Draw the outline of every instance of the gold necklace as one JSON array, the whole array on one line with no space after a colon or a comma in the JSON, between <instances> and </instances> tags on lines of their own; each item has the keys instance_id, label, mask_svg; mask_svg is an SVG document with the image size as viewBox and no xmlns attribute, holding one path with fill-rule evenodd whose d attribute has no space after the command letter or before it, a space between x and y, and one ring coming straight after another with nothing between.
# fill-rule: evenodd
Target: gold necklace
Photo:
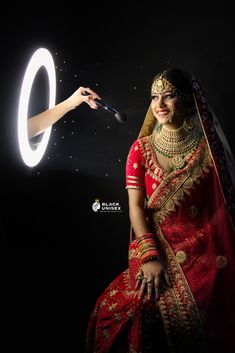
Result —
<instances>
[{"instance_id":1,"label":"gold necklace","mask_svg":"<svg viewBox=\"0 0 235 353\"><path fill-rule=\"evenodd\" d=\"M185 156L193 151L198 145L200 141L200 135L196 129L194 124L190 120L190 122L185 121L183 125L179 128L174 130L166 128L164 125L159 127L158 131L152 134L150 140L155 150L162 155L170 159L169 166L173 169L179 169L183 168L186 162Z\"/></svg>"}]
</instances>

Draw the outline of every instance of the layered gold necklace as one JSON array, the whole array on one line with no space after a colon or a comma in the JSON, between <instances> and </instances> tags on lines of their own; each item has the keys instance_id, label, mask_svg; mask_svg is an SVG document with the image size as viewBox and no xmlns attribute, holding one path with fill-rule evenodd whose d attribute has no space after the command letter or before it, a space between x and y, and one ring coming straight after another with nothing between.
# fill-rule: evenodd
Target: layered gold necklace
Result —
<instances>
[{"instance_id":1,"label":"layered gold necklace","mask_svg":"<svg viewBox=\"0 0 235 353\"><path fill-rule=\"evenodd\" d=\"M169 166L173 169L179 169L183 168L186 162L186 156L194 150L198 145L200 141L200 135L192 122L193 121L185 121L183 125L180 128L173 130L161 125L157 132L152 134L150 140L155 150L162 155L170 159Z\"/></svg>"}]
</instances>

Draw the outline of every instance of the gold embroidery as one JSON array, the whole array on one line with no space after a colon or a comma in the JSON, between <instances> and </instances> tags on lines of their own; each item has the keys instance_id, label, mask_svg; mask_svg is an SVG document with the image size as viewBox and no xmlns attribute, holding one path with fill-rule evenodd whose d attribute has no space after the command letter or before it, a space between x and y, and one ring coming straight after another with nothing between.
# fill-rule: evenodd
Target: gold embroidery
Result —
<instances>
[{"instance_id":1,"label":"gold embroidery","mask_svg":"<svg viewBox=\"0 0 235 353\"><path fill-rule=\"evenodd\" d=\"M172 284L172 288L168 288L160 295L159 305L164 324L169 345L172 352L190 352L193 346L195 352L205 353L208 352L202 320L192 293L184 274L170 246L166 240L158 224L155 222L155 228L158 235L159 243L164 262L166 266L169 277Z\"/></svg>"},{"instance_id":2,"label":"gold embroidery","mask_svg":"<svg viewBox=\"0 0 235 353\"><path fill-rule=\"evenodd\" d=\"M163 176L162 170L158 168L158 170L156 167L153 173L150 169L147 170L147 174L149 174L152 179L153 177L153 179L158 181L159 183L162 182L163 178L162 176Z\"/></svg>"},{"instance_id":3,"label":"gold embroidery","mask_svg":"<svg viewBox=\"0 0 235 353\"><path fill-rule=\"evenodd\" d=\"M135 257L140 258L139 248L137 247L133 249L130 249L129 252L129 259L135 258L137 258Z\"/></svg>"},{"instance_id":4,"label":"gold embroidery","mask_svg":"<svg viewBox=\"0 0 235 353\"><path fill-rule=\"evenodd\" d=\"M148 197L148 208L153 208L159 211L155 217L158 222L161 222L168 216L176 210L178 206L180 206L186 195L190 195L190 194L196 183L199 183L201 178L203 178L209 172L212 162L206 142L205 138L203 136L198 148L187 156L187 168L183 168L180 172L176 171L168 172L160 168L154 154L150 141L150 137L146 136L139 140L139 146L145 162L145 168L149 176L160 183L154 190L153 194ZM196 210L192 207L189 212L196 217ZM142 192L145 189L141 189Z\"/></svg>"},{"instance_id":5,"label":"gold embroidery","mask_svg":"<svg viewBox=\"0 0 235 353\"><path fill-rule=\"evenodd\" d=\"M109 294L111 297L114 296L118 291L117 290L113 290L112 291L111 290Z\"/></svg>"},{"instance_id":6,"label":"gold embroidery","mask_svg":"<svg viewBox=\"0 0 235 353\"><path fill-rule=\"evenodd\" d=\"M133 165L133 168L136 169L138 168L138 163L135 162Z\"/></svg>"},{"instance_id":7,"label":"gold embroidery","mask_svg":"<svg viewBox=\"0 0 235 353\"><path fill-rule=\"evenodd\" d=\"M152 195L148 201L148 207L154 206L155 209L159 211L155 214L155 218L157 222L161 223L165 218L175 211L177 206L180 206L185 197L185 195L189 195L195 184L195 183L199 183L201 178L205 176L205 174L209 172L209 168L212 164L211 157L210 159L209 151L206 149L195 155L191 163L191 166L189 162L187 169L175 178L175 174L178 172L172 172L169 176L164 179L160 185Z\"/></svg>"},{"instance_id":8,"label":"gold embroidery","mask_svg":"<svg viewBox=\"0 0 235 353\"><path fill-rule=\"evenodd\" d=\"M176 260L177 260L179 264L181 264L185 263L185 262L187 259L187 254L183 251L181 250L177 252L176 255Z\"/></svg>"},{"instance_id":9,"label":"gold embroidery","mask_svg":"<svg viewBox=\"0 0 235 353\"><path fill-rule=\"evenodd\" d=\"M105 300L100 304L101 307L106 305L107 303L107 299L103 299Z\"/></svg>"},{"instance_id":10,"label":"gold embroidery","mask_svg":"<svg viewBox=\"0 0 235 353\"><path fill-rule=\"evenodd\" d=\"M133 189L141 191L144 191L144 188L143 187L133 186L128 185L128 186L125 187L125 189Z\"/></svg>"},{"instance_id":11,"label":"gold embroidery","mask_svg":"<svg viewBox=\"0 0 235 353\"><path fill-rule=\"evenodd\" d=\"M129 320L134 320L135 318L134 312L131 308L127 313L127 316Z\"/></svg>"},{"instance_id":12,"label":"gold embroidery","mask_svg":"<svg viewBox=\"0 0 235 353\"><path fill-rule=\"evenodd\" d=\"M114 304L111 304L108 308L109 311L112 311L117 305L117 303L112 303Z\"/></svg>"},{"instance_id":13,"label":"gold embroidery","mask_svg":"<svg viewBox=\"0 0 235 353\"><path fill-rule=\"evenodd\" d=\"M115 322L118 323L121 321L121 314L119 313L115 313L114 318Z\"/></svg>"},{"instance_id":14,"label":"gold embroidery","mask_svg":"<svg viewBox=\"0 0 235 353\"><path fill-rule=\"evenodd\" d=\"M220 255L216 257L216 265L218 269L223 269L227 267L228 261L227 257L222 255Z\"/></svg>"},{"instance_id":15,"label":"gold embroidery","mask_svg":"<svg viewBox=\"0 0 235 353\"><path fill-rule=\"evenodd\" d=\"M147 172L153 179L158 181L161 182L165 176L167 176L169 173L160 168L160 167L157 162L153 149L151 146L150 141L150 137L148 136L139 140L140 149L144 159L145 163L141 162L141 163L145 168Z\"/></svg>"},{"instance_id":16,"label":"gold embroidery","mask_svg":"<svg viewBox=\"0 0 235 353\"><path fill-rule=\"evenodd\" d=\"M129 297L134 295L137 293L135 292L137 291L133 290L128 291L130 290L125 290L123 293L125 297Z\"/></svg>"},{"instance_id":17,"label":"gold embroidery","mask_svg":"<svg viewBox=\"0 0 235 353\"><path fill-rule=\"evenodd\" d=\"M126 290L127 291L129 291L131 289L130 286L130 280L129 269L126 269L123 274L123 279Z\"/></svg>"},{"instance_id":18,"label":"gold embroidery","mask_svg":"<svg viewBox=\"0 0 235 353\"><path fill-rule=\"evenodd\" d=\"M127 178L139 180L143 180L141 179L143 178L135 176L127 175Z\"/></svg>"}]
</instances>

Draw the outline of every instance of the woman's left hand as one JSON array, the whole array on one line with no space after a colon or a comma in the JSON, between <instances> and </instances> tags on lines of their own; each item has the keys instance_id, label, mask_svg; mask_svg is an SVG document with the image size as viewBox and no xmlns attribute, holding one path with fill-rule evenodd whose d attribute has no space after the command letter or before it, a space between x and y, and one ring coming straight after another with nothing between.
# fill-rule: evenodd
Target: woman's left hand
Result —
<instances>
[{"instance_id":1,"label":"woman's left hand","mask_svg":"<svg viewBox=\"0 0 235 353\"><path fill-rule=\"evenodd\" d=\"M141 289L140 290L139 294L142 298L145 294L148 300L154 297L159 301L162 284L171 287L171 284L166 270L161 261L157 260L153 260L147 262L143 264L141 269L137 276L135 290Z\"/></svg>"}]
</instances>

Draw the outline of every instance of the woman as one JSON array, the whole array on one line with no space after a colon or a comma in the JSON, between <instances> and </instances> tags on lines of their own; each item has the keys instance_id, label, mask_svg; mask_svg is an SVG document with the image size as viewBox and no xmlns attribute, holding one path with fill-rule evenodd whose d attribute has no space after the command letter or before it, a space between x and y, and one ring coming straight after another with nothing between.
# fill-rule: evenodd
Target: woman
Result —
<instances>
[{"instance_id":1,"label":"woman","mask_svg":"<svg viewBox=\"0 0 235 353\"><path fill-rule=\"evenodd\" d=\"M44 111L41 113L28 119L28 138L31 139L36 136L40 134L60 119L66 114L70 111L78 107L81 103L85 102L93 109L99 108L94 99L100 99L100 97L93 91L89 88L79 87L72 95L62 102L59 103L53 107Z\"/></svg>"},{"instance_id":2,"label":"woman","mask_svg":"<svg viewBox=\"0 0 235 353\"><path fill-rule=\"evenodd\" d=\"M154 78L151 88L151 103L138 138L131 147L128 155L126 167L126 186L129 198L129 211L132 230L132 237L129 248L129 268L117 277L99 298L89 322L87 340L87 353L105 353L127 352L132 353L162 353L169 352L180 353L193 352L230 353L235 352L234 334L235 330L235 270L234 247L235 236L234 227L235 214L234 201L234 163L232 154L218 122L208 105L203 92L194 78L178 69L172 69L163 72Z\"/></svg>"}]
</instances>

